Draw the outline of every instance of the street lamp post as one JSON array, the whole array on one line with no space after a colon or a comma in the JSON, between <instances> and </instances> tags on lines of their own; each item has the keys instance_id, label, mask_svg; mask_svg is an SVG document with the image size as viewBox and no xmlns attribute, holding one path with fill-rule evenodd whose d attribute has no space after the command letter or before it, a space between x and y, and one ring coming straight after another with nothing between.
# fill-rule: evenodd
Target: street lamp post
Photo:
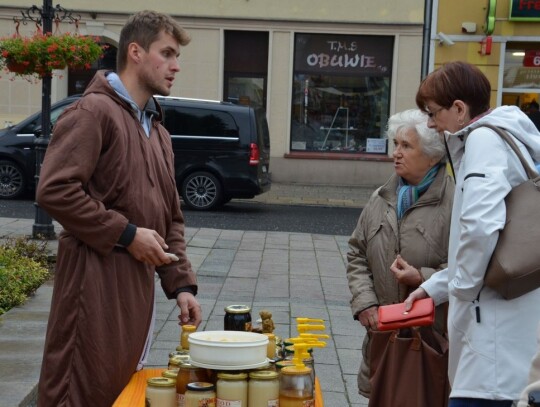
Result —
<instances>
[{"instance_id":1,"label":"street lamp post","mask_svg":"<svg viewBox=\"0 0 540 407\"><path fill-rule=\"evenodd\" d=\"M51 130L51 87L52 77L49 73L42 76L42 103L41 126L41 133L34 142L35 148L36 165L35 172L35 185L37 186L39 182L41 167L46 150L50 140ZM57 22L68 19L70 22L77 21L70 13L59 5L53 8L52 0L43 0L43 5L41 9L34 5L25 12L21 11L23 22L30 20L35 22L38 26L42 26L43 34L52 34L53 20ZM33 226L32 237L36 239L54 239L55 235L54 226L52 222L52 218L35 201L35 220Z\"/></svg>"},{"instance_id":2,"label":"street lamp post","mask_svg":"<svg viewBox=\"0 0 540 407\"><path fill-rule=\"evenodd\" d=\"M51 75L44 75L42 79L42 104L41 127L41 134L35 140L36 165L35 176L35 184L37 188L39 182L41 167L46 150L50 140L50 135L51 131L50 127L51 99L51 85L52 79ZM41 208L35 201L35 220L33 225L32 234L33 238L55 239L55 235L54 226L51 218L46 211ZM52 22L54 15L54 10L52 6L52 0L43 0L43 7L41 11L43 22L43 34L52 33Z\"/></svg>"}]
</instances>

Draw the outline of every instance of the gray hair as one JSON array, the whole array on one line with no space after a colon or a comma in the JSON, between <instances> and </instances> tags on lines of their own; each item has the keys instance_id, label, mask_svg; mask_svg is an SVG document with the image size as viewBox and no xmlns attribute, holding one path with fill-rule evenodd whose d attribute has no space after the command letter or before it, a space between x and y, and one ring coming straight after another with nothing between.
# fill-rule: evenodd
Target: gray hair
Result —
<instances>
[{"instance_id":1,"label":"gray hair","mask_svg":"<svg viewBox=\"0 0 540 407\"><path fill-rule=\"evenodd\" d=\"M427 126L428 116L427 114L418 109L410 109L394 114L389 118L387 126L387 136L389 140L393 140L398 134L404 131L413 130L417 133L422 150L428 157L437 159L441 161L445 158L445 148L442 140L442 136L435 130L431 129Z\"/></svg>"}]
</instances>

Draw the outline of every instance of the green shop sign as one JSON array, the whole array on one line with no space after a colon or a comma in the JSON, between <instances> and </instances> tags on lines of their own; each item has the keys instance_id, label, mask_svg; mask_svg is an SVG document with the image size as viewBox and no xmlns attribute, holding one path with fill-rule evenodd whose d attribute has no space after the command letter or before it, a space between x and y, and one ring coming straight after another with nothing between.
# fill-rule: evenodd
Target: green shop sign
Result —
<instances>
[{"instance_id":1,"label":"green shop sign","mask_svg":"<svg viewBox=\"0 0 540 407\"><path fill-rule=\"evenodd\" d=\"M510 11L509 20L514 21L528 21L533 22L540 21L540 0L510 0Z\"/></svg>"}]
</instances>

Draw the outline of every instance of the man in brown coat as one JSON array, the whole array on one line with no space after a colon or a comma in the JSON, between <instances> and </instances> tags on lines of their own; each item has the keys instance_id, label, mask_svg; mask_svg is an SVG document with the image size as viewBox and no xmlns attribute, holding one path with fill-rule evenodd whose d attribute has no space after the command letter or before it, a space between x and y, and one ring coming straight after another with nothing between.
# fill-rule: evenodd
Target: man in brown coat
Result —
<instances>
[{"instance_id":1,"label":"man in brown coat","mask_svg":"<svg viewBox=\"0 0 540 407\"><path fill-rule=\"evenodd\" d=\"M44 161L37 193L38 203L65 228L60 237L53 295L38 393L38 406L43 407L75 406L110 407L135 371L142 368L150 348L155 314L154 285L156 271L167 298L176 300L180 309L180 323L200 325L201 309L195 297L197 290L196 277L187 258L183 218L174 179L173 154L169 135L161 123L161 110L152 94L168 95L179 67L178 60L180 46L189 43L188 35L171 17L146 10L131 17L121 31L116 72L98 72L79 101L70 106L58 121Z\"/></svg>"}]
</instances>

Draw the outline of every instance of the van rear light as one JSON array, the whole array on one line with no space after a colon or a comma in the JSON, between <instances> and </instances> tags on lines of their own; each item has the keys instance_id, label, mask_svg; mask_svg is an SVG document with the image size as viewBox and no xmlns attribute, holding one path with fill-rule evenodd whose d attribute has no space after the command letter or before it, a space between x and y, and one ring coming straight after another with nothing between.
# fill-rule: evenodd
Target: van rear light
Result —
<instances>
[{"instance_id":1,"label":"van rear light","mask_svg":"<svg viewBox=\"0 0 540 407\"><path fill-rule=\"evenodd\" d=\"M260 154L258 146L256 143L251 143L250 146L250 152L249 165L258 165L259 163Z\"/></svg>"}]
</instances>

